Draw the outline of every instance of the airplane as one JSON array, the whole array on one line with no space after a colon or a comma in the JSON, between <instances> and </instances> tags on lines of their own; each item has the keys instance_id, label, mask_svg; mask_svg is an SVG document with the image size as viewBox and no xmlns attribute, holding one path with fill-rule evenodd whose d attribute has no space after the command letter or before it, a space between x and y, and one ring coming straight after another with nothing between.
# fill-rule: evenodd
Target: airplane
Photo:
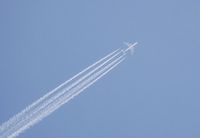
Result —
<instances>
[{"instance_id":1,"label":"airplane","mask_svg":"<svg viewBox=\"0 0 200 138\"><path fill-rule=\"evenodd\" d=\"M126 52L130 50L131 54L133 54L135 46L139 43L137 42L133 43L125 42L123 43L128 46L127 50L126 48L124 52Z\"/></svg>"}]
</instances>

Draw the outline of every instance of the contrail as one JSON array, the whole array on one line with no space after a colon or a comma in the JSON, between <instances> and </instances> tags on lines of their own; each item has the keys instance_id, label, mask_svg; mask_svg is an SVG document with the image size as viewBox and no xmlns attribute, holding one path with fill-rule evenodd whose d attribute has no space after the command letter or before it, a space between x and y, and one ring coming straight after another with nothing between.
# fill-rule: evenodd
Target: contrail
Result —
<instances>
[{"instance_id":1,"label":"contrail","mask_svg":"<svg viewBox=\"0 0 200 138\"><path fill-rule=\"evenodd\" d=\"M38 100L26 108L21 112L17 114L17 115L13 117L6 122L0 126L0 132L7 128L11 125L15 124L20 119L26 114L31 111L39 105L40 105L41 102L44 102L45 98L46 99L57 92L57 91L61 89L66 85L83 74L92 68L100 63L104 60L111 56L120 50L118 49L116 50L93 64L82 71L62 84L42 97Z\"/></svg>"},{"instance_id":2,"label":"contrail","mask_svg":"<svg viewBox=\"0 0 200 138\"><path fill-rule=\"evenodd\" d=\"M6 122L4 123L0 126L0 133L1 135L1 131L5 130L7 128L11 125L15 124L20 119L23 117L24 117L24 115L30 111L31 111L38 106L42 102L49 97L55 93L60 89L69 83L83 74L92 68L100 63L104 60L111 56L115 53L119 51L119 49L118 49L113 52L109 54L93 64L82 71L65 82L57 87L56 88L45 95L29 106L24 109L24 110L13 117Z\"/></svg>"},{"instance_id":3,"label":"contrail","mask_svg":"<svg viewBox=\"0 0 200 138\"><path fill-rule=\"evenodd\" d=\"M71 89L74 86L79 83L81 81L97 70L97 69L99 69L100 67L103 66L104 64L111 60L111 59L113 59L116 55L119 54L119 52L116 53L116 51L114 53L109 54L109 55L97 62L93 66L95 65L101 61L107 58L108 56L111 56L111 54L112 54L112 57L110 57L108 60L105 61L104 63L101 64L100 66L97 67L96 68L78 80L78 81L75 82L76 82L65 88L64 90L61 89L62 87L59 86L60 89L61 89L62 91L60 92L60 90L58 89L56 90L57 91L57 95L55 95L56 96L50 97L51 98L45 101L45 103L44 103L37 108L36 109L33 108L31 111L31 115L34 114L34 112L36 112L44 107L45 106L54 100L59 97L58 96L61 96L67 90ZM26 114L23 115L22 117L23 117L23 119L22 120L24 121L24 118L29 118L29 116ZM81 72L81 74L84 74L82 73L83 71ZM115 55L114 53L116 53ZM72 77L75 78L75 77ZM69 79L72 80L72 79ZM43 101L44 102L44 100ZM113 54L114 54L114 55ZM79 73L80 74L80 73ZM77 76L77 75L76 75Z\"/></svg>"},{"instance_id":4,"label":"contrail","mask_svg":"<svg viewBox=\"0 0 200 138\"><path fill-rule=\"evenodd\" d=\"M28 122L23 125L21 126L23 127L17 127L18 130L14 131L14 133L12 133L12 137L15 137L20 133L32 126L50 114L67 102L80 93L85 89L91 85L95 82L102 77L121 62L122 61L125 59L116 60L118 61L114 61L118 63L111 63L108 65L103 69L97 73L93 76L86 80L86 82L85 82L76 88L71 92L71 95L68 95L68 94L62 97L50 105L43 110L37 114L36 113L35 117L31 117L31 121Z\"/></svg>"},{"instance_id":5,"label":"contrail","mask_svg":"<svg viewBox=\"0 0 200 138\"><path fill-rule=\"evenodd\" d=\"M31 123L29 122L33 122L34 117L38 117L41 113L42 111L43 113L43 107L46 112L52 105L47 105L50 104L52 102L54 102L55 103L58 99L59 98L58 95L61 96L64 92L65 93L68 95L70 94L66 93L67 92L71 93L71 91L69 91L69 88L73 88L71 87L75 85L73 84L72 84L63 91L59 92L57 96L56 94L55 96L51 98L53 99L48 100L46 104L46 102L34 110L29 114L24 116L22 120L21 120L11 128L8 129L10 130L6 133L11 133L15 131L15 130L20 128L21 127L25 128L26 129L33 125L34 124L36 123ZM101 67L109 61L121 53L123 52L120 52L122 51L118 52L105 61L93 70L92 71L88 73L77 81L75 83L79 82L87 77ZM22 131L21 128L19 132ZM81 85L80 83L78 86ZM61 98L64 96L60 97ZM40 120L39 118L37 119ZM26 126L28 127L25 127Z\"/></svg>"},{"instance_id":6,"label":"contrail","mask_svg":"<svg viewBox=\"0 0 200 138\"><path fill-rule=\"evenodd\" d=\"M32 126L37 123L44 118L49 115L57 109L87 88L109 72L113 69L125 59L126 57L127 51L118 49L103 58L93 64L79 73L62 84L42 97L38 100L26 108L21 112L15 116L10 119L6 122L0 126L0 138L8 138L6 137L12 138L17 136L24 131Z\"/></svg>"}]
</instances>

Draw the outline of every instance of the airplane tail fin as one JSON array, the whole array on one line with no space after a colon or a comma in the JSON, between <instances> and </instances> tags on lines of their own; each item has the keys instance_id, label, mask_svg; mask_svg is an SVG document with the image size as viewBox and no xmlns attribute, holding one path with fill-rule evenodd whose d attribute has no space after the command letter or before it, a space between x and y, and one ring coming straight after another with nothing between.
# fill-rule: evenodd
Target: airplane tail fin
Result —
<instances>
[{"instance_id":1,"label":"airplane tail fin","mask_svg":"<svg viewBox=\"0 0 200 138\"><path fill-rule=\"evenodd\" d=\"M123 43L129 47L124 51L129 51L130 49L131 55L135 52L134 51L135 46L139 43L137 42L133 43L125 42Z\"/></svg>"}]
</instances>

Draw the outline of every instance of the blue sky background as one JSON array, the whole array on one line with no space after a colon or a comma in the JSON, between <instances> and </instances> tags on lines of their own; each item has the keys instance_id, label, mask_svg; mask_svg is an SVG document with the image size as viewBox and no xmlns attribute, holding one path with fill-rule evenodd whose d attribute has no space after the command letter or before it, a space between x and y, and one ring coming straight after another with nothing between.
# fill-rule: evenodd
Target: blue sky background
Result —
<instances>
[{"instance_id":1,"label":"blue sky background","mask_svg":"<svg viewBox=\"0 0 200 138\"><path fill-rule=\"evenodd\" d=\"M112 51L120 47L126 47L121 43L124 41L139 42L139 46L136 50L135 55L131 56L116 69L87 90L47 118L24 133L19 137L24 138L34 138L38 137L53 138L57 137L62 138L119 138L123 137L130 138L161 138L177 137L186 138L200 138L200 71L200 9L198 0L114 0L21 0L17 1L11 0L0 0L0 7L0 108L0 123L6 121L15 114L43 95L100 58Z\"/></svg>"}]
</instances>

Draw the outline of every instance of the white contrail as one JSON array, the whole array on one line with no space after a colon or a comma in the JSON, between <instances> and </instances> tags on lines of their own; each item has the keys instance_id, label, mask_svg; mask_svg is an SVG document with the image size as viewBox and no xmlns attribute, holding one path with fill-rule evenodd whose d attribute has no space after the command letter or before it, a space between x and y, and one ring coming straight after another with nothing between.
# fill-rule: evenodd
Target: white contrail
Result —
<instances>
[{"instance_id":1,"label":"white contrail","mask_svg":"<svg viewBox=\"0 0 200 138\"><path fill-rule=\"evenodd\" d=\"M0 133L9 127L17 122L22 118L20 117L24 117L24 115L30 111L32 111L34 107L35 108L42 102L60 89L66 85L70 82L77 78L95 66L100 63L104 60L111 56L118 51L120 50L118 49L113 52L109 54L93 64L82 71L65 82L54 89L45 95L29 106L27 107L22 111L10 119L6 122L1 125L0 128Z\"/></svg>"},{"instance_id":2,"label":"white contrail","mask_svg":"<svg viewBox=\"0 0 200 138\"><path fill-rule=\"evenodd\" d=\"M54 99L51 104L45 106L43 110L39 110L36 112L27 117L23 120L21 121L23 122L19 122L21 123L16 125L17 128L21 126L23 126L23 124L26 124L27 121L27 123L33 120L34 116L36 116L37 117L39 113L40 115L41 111L42 113L44 109L46 112L48 107L49 108L53 107L52 104L57 103L55 102L60 101L59 98L64 99L63 97L65 97L69 95L73 92L76 92L78 90L73 90L73 89L69 91L69 89L67 89L63 92L61 93L65 93L66 96L58 97L57 98L53 97ZM76 87L80 87L80 84L82 87L82 83L81 83ZM107 62L106 60L105 62ZM104 64L103 62L102 64ZM100 66L102 66L101 64ZM84 77L85 79L85 76ZM27 119L29 120L26 120Z\"/></svg>"},{"instance_id":3,"label":"white contrail","mask_svg":"<svg viewBox=\"0 0 200 138\"><path fill-rule=\"evenodd\" d=\"M18 132L24 131L22 130L24 129L25 130L26 129L32 125L33 125L39 121L43 118L45 117L55 110L61 106L62 105L58 106L52 110L51 109L49 113L48 109L45 109L43 112L45 113L38 113L40 114L35 116L37 117L34 119L33 117L32 120L34 122L27 122L30 124L26 124L26 122L24 126L22 124L22 128L20 128L20 130ZM64 98L63 98L60 100L58 101L65 102L65 99L68 97ZM49 105L50 110L53 106L54 105ZM18 131L13 131L17 133L14 134L17 135L19 134L16 132ZM68 98L70 98L70 99L74 96L72 96ZM102 71L99 73L98 73L99 75ZM73 91L76 92L76 90ZM66 103L68 101L67 99ZM73 95L75 95L74 93Z\"/></svg>"},{"instance_id":4,"label":"white contrail","mask_svg":"<svg viewBox=\"0 0 200 138\"><path fill-rule=\"evenodd\" d=\"M74 97L80 93L85 89L94 83L109 72L111 70L124 60L124 59L121 58L114 61L108 65L103 69L97 73L96 73L84 82L81 86L76 86L79 88L75 88L71 94L72 95L67 95L62 97L59 99L54 103L53 103L39 113L34 117L32 118L30 122L26 123L24 124L26 125L22 125L22 127L19 126L16 131L9 136L12 137L10 138L15 137L25 130L37 123L47 116L49 115L64 104L66 103Z\"/></svg>"},{"instance_id":5,"label":"white contrail","mask_svg":"<svg viewBox=\"0 0 200 138\"><path fill-rule=\"evenodd\" d=\"M51 97L45 101L43 102L45 103L41 103L41 105L36 108L32 109L31 112L30 112L26 114L24 114L23 118L20 119L22 120L17 119L19 120L15 125L11 125L15 127L11 129L10 127L10 131L11 130L20 125L24 124L25 120L26 122L32 119L32 116L44 108L49 104L54 101L67 91L68 91L76 85L82 81L93 73L107 63L121 53L121 51L120 51L118 52L110 57L110 58L105 61L97 67L91 71L75 82L69 86L64 89L65 90L59 91L58 91L56 95L52 97Z\"/></svg>"},{"instance_id":6,"label":"white contrail","mask_svg":"<svg viewBox=\"0 0 200 138\"><path fill-rule=\"evenodd\" d=\"M109 54L93 64L82 71L68 80L62 84L60 85L56 88L45 95L29 106L24 109L24 110L13 117L6 122L1 125L0 128L0 132L2 131L11 125L12 125L16 122L28 112L31 110L32 111L35 107L46 99L63 87L73 80L77 78L95 66L100 63L104 60L111 56L118 51L120 50L118 49L113 52Z\"/></svg>"},{"instance_id":7,"label":"white contrail","mask_svg":"<svg viewBox=\"0 0 200 138\"><path fill-rule=\"evenodd\" d=\"M12 118L7 122L2 125L0 131L0 136L5 137L16 137L17 135L25 130L38 122L50 114L78 94L91 85L120 63L120 62L124 60L124 58L125 54L121 56L118 55L123 52L124 54L123 50L119 51L119 49L118 49L107 56L103 58L87 68L76 75L58 87L41 98L14 117ZM66 87L66 85L74 79L75 79L82 75L94 67L99 64L101 64L99 66L95 68L85 75L78 80L71 84L70 86ZM108 59L102 63L101 62L106 59ZM50 96L54 94L54 93L57 95L52 96ZM118 56L120 56L116 59L114 58ZM113 59L115 61L110 61ZM105 64L110 63L107 65ZM86 78L89 77L88 79ZM62 91L59 90L61 89Z\"/></svg>"}]
</instances>

